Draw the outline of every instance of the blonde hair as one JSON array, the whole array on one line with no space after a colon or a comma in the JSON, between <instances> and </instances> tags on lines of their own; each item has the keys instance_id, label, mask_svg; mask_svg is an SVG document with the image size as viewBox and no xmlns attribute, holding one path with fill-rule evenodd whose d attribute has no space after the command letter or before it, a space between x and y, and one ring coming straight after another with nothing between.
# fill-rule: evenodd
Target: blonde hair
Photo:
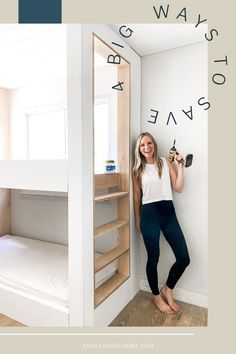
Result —
<instances>
[{"instance_id":1,"label":"blonde hair","mask_svg":"<svg viewBox=\"0 0 236 354\"><path fill-rule=\"evenodd\" d=\"M135 150L135 160L133 168L133 175L136 180L140 185L141 180L141 176L144 170L145 166L145 159L143 155L141 154L140 149L140 145L141 141L144 136L148 136L151 140L154 145L154 156L153 154L154 163L156 163L158 170L158 174L161 179L162 173L163 162L161 159L158 154L158 147L156 142L154 138L150 133L146 132L144 132L139 135L137 139Z\"/></svg>"}]
</instances>

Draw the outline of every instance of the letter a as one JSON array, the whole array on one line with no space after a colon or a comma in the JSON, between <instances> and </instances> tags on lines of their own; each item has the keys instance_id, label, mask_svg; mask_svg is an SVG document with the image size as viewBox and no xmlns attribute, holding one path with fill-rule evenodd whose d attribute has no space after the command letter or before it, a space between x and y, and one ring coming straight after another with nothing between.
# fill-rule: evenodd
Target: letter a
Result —
<instances>
[{"instance_id":1,"label":"letter a","mask_svg":"<svg viewBox=\"0 0 236 354\"><path fill-rule=\"evenodd\" d=\"M192 121L193 117L193 113L192 106L190 106L190 110L188 111L181 110L189 117L187 118L190 118ZM190 116L187 114L190 113L191 113Z\"/></svg>"},{"instance_id":2,"label":"letter a","mask_svg":"<svg viewBox=\"0 0 236 354\"><path fill-rule=\"evenodd\" d=\"M125 83L123 82L119 82L118 80L118 84L117 84L113 86L112 85L112 89L114 89L118 90L123 91L122 83L123 84Z\"/></svg>"},{"instance_id":3,"label":"letter a","mask_svg":"<svg viewBox=\"0 0 236 354\"><path fill-rule=\"evenodd\" d=\"M176 18L177 20L179 16L180 17L184 17L186 23L187 19L186 8L183 8ZM181 13L184 12L184 14Z\"/></svg>"},{"instance_id":4,"label":"letter a","mask_svg":"<svg viewBox=\"0 0 236 354\"><path fill-rule=\"evenodd\" d=\"M170 117L172 117L174 121L174 122L177 126L177 123L172 112L170 112L168 118L166 126L167 125L169 124Z\"/></svg>"}]
</instances>

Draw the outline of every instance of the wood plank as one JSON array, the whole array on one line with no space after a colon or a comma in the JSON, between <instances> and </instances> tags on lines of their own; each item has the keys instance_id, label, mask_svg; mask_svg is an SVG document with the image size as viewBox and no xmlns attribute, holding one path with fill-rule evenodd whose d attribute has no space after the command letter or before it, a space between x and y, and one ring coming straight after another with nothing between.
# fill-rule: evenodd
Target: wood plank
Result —
<instances>
[{"instance_id":1,"label":"wood plank","mask_svg":"<svg viewBox=\"0 0 236 354\"><path fill-rule=\"evenodd\" d=\"M124 90L118 93L118 133L117 135L118 139L118 163L120 175L120 190L130 190L130 118L130 66L127 62L125 65L118 67L118 81L125 83ZM122 219L130 220L130 203L128 198L120 198L117 202L117 209L118 213L117 218ZM127 225L118 231L118 243L121 247L130 248L130 230L129 225ZM127 252L118 259L118 272L128 275L130 274L130 252Z\"/></svg>"},{"instance_id":2,"label":"wood plank","mask_svg":"<svg viewBox=\"0 0 236 354\"><path fill-rule=\"evenodd\" d=\"M10 203L11 197L10 190L8 189L0 189L0 236L10 233L11 229L11 214Z\"/></svg>"},{"instance_id":3,"label":"wood plank","mask_svg":"<svg viewBox=\"0 0 236 354\"><path fill-rule=\"evenodd\" d=\"M95 228L95 232L94 236L95 238L100 236L115 229L119 228L127 224L128 224L129 221L127 220L121 219L117 219L111 222L107 223Z\"/></svg>"},{"instance_id":4,"label":"wood plank","mask_svg":"<svg viewBox=\"0 0 236 354\"><path fill-rule=\"evenodd\" d=\"M103 255L97 259L95 261L95 273L97 272L116 259L123 254L128 251L128 248L120 246L117 246Z\"/></svg>"},{"instance_id":5,"label":"wood plank","mask_svg":"<svg viewBox=\"0 0 236 354\"><path fill-rule=\"evenodd\" d=\"M116 48L114 48L106 43L103 39L100 38L97 34L93 33L94 41L94 51L98 53L107 60L108 56L112 54L117 55L118 55L123 59L119 65L119 66L126 65L127 65L128 62L126 58L123 57L121 53L116 50Z\"/></svg>"},{"instance_id":6,"label":"wood plank","mask_svg":"<svg viewBox=\"0 0 236 354\"><path fill-rule=\"evenodd\" d=\"M130 272L130 251L128 251L123 254L123 255L119 257L117 261L118 265L117 267L118 271L119 272L128 276L129 276ZM124 247L128 248L127 249L131 248L129 246L129 237L127 238L126 247L125 244L119 244L122 245Z\"/></svg>"},{"instance_id":7,"label":"wood plank","mask_svg":"<svg viewBox=\"0 0 236 354\"><path fill-rule=\"evenodd\" d=\"M119 180L120 174L118 173L109 173L105 174L96 174L95 177L95 190L104 189L114 187L119 187Z\"/></svg>"},{"instance_id":8,"label":"wood plank","mask_svg":"<svg viewBox=\"0 0 236 354\"><path fill-rule=\"evenodd\" d=\"M109 279L99 287L95 290L95 308L100 304L109 296L123 283L128 279L128 276L125 275L120 273L117 273Z\"/></svg>"},{"instance_id":9,"label":"wood plank","mask_svg":"<svg viewBox=\"0 0 236 354\"><path fill-rule=\"evenodd\" d=\"M170 315L166 315L160 312L157 308L152 302L152 294L148 292L140 290L135 296L127 305L118 315L112 322L109 326L113 326L117 327L122 326L135 326L146 327L144 326L153 327L189 327L193 326L198 327L203 327L207 326L207 322L208 313L207 308L205 308L198 306L179 301L175 301L180 305L180 311L176 313Z\"/></svg>"},{"instance_id":10,"label":"wood plank","mask_svg":"<svg viewBox=\"0 0 236 354\"><path fill-rule=\"evenodd\" d=\"M95 196L95 202L100 202L102 201L114 199L122 197L129 195L129 192L116 192L112 193L109 193Z\"/></svg>"},{"instance_id":11,"label":"wood plank","mask_svg":"<svg viewBox=\"0 0 236 354\"><path fill-rule=\"evenodd\" d=\"M23 324L12 319L1 314L0 315L0 327L25 327L25 325L23 325Z\"/></svg>"},{"instance_id":12,"label":"wood plank","mask_svg":"<svg viewBox=\"0 0 236 354\"><path fill-rule=\"evenodd\" d=\"M120 175L120 186L121 190L129 190L130 174L130 66L127 62L126 65L118 66L118 81L125 83L124 89L118 92L118 130L117 134L118 158L118 163Z\"/></svg>"},{"instance_id":13,"label":"wood plank","mask_svg":"<svg viewBox=\"0 0 236 354\"><path fill-rule=\"evenodd\" d=\"M1 101L0 108L0 118L1 116L0 123L1 138L0 141L0 160L8 160L10 157L10 138L9 140L10 132L10 116L9 101L10 91L6 89L2 88L0 88L0 103Z\"/></svg>"}]
</instances>

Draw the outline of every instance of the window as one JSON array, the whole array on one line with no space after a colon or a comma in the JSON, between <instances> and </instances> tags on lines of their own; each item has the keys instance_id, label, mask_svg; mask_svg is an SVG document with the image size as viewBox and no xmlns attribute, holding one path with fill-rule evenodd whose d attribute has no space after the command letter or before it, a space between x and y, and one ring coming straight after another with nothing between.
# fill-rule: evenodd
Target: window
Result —
<instances>
[{"instance_id":1,"label":"window","mask_svg":"<svg viewBox=\"0 0 236 354\"><path fill-rule=\"evenodd\" d=\"M95 164L94 168L96 174L103 173L105 172L105 161L110 159L109 152L109 126L110 128L109 119L109 101L108 97L101 99L96 99L94 107L94 150L95 154L94 158Z\"/></svg>"},{"instance_id":2,"label":"window","mask_svg":"<svg viewBox=\"0 0 236 354\"><path fill-rule=\"evenodd\" d=\"M66 116L66 110L63 108L59 108L54 110L45 112L31 113L27 115L27 151L28 159L63 159L67 158L67 142L66 135L67 137Z\"/></svg>"}]
</instances>

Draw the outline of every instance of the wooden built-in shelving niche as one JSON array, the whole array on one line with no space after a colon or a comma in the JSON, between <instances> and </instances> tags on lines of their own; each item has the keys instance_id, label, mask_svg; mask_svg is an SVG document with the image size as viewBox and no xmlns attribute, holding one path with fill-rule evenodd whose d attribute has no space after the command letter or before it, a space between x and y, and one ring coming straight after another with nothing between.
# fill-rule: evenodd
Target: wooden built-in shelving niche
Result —
<instances>
[{"instance_id":1,"label":"wooden built-in shelving niche","mask_svg":"<svg viewBox=\"0 0 236 354\"><path fill-rule=\"evenodd\" d=\"M115 200L117 204L117 217L115 221L107 220L107 223L94 228L94 251L95 249L95 241L100 237L110 237L112 231L117 230L117 239L116 246L108 251L98 258L94 257L94 285L95 283L95 274L109 264L115 261L117 269L115 274L97 288L95 289L94 300L95 309L100 304L118 288L123 283L129 278L130 274L130 146L129 142L130 138L130 63L119 53L108 45L94 34L94 52L102 56L106 62L109 55L119 55L121 60L119 64L115 64L117 76L115 81L124 84L121 90L117 90L115 111L111 111L116 115L116 128L114 134L116 134L116 160L116 170L118 173L94 174L94 209L96 212L95 204ZM108 84L109 94L113 95L115 91L111 87L106 81L106 77L102 77L102 87ZM99 76L94 75L94 97L100 93L95 91L98 84Z\"/></svg>"},{"instance_id":2,"label":"wooden built-in shelving niche","mask_svg":"<svg viewBox=\"0 0 236 354\"><path fill-rule=\"evenodd\" d=\"M95 290L95 295L94 302L96 307L121 285L124 281L128 279L130 274L130 251L129 228L129 190L121 190L121 183L122 177L120 173L114 173L110 174L103 174L95 175L95 199L94 197L95 204L106 200L117 199L117 219L94 228L94 237L95 241L97 238L109 233L110 231L117 230L118 234L118 238L116 247L110 250L97 259L94 259L95 265L94 270L95 274L113 261L117 260L117 272L104 283ZM115 186L118 190L118 192L109 192L109 189L113 189ZM96 194L100 190L106 190L106 193L97 195Z\"/></svg>"}]
</instances>

